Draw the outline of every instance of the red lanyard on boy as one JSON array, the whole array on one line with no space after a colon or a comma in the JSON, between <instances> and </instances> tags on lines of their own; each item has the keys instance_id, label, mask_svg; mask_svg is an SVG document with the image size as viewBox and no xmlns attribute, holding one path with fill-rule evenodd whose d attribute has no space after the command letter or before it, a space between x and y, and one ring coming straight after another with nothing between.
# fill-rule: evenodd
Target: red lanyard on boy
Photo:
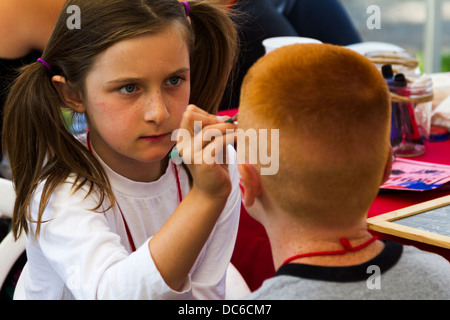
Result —
<instances>
[{"instance_id":1,"label":"red lanyard on boy","mask_svg":"<svg viewBox=\"0 0 450 320\"><path fill-rule=\"evenodd\" d=\"M292 261L300 258L317 256L338 255L342 255L351 252L359 251L368 246L373 242L378 239L377 236L373 236L372 238L365 242L355 247L351 246L350 241L346 238L341 238L340 241L344 249L342 250L331 251L313 252L295 255L285 260L282 264L283 265L290 263Z\"/></svg>"},{"instance_id":2,"label":"red lanyard on boy","mask_svg":"<svg viewBox=\"0 0 450 320\"><path fill-rule=\"evenodd\" d=\"M132 237L127 223L123 213L118 202L116 201L117 206L121 214L124 225L126 230L127 236L132 252L136 251L136 247ZM182 200L181 184L180 186L180 183L178 170L176 164L172 161L171 161L175 174L178 192L178 199L180 204ZM88 150L92 153L93 153L89 135L89 131L87 134L87 142Z\"/></svg>"}]
</instances>

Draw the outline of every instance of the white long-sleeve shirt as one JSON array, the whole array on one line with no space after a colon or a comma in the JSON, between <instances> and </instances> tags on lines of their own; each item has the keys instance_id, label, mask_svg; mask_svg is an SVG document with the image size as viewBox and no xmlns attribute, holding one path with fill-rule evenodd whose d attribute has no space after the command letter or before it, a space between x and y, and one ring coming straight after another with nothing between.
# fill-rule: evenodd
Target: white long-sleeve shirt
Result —
<instances>
[{"instance_id":1,"label":"white long-sleeve shirt","mask_svg":"<svg viewBox=\"0 0 450 320\"><path fill-rule=\"evenodd\" d=\"M179 204L176 176L171 162L165 173L157 182L145 183L132 181L114 172L103 163L118 203L124 216L136 247L136 251L132 253L121 213L117 206L104 213L99 213L89 210L96 206L97 200L93 194L86 198L86 187L73 194L72 188L73 178L69 178L54 192L44 213L39 238L35 240L36 223L29 223L29 231L26 248L28 260L21 275L15 294L15 299L197 299L223 299L225 295L225 279L227 267L233 251L239 219L240 203L239 181L236 160L229 167L233 187L225 207L218 220L216 225L196 261L181 290L176 292L167 286L156 267L148 249L148 242L169 218ZM187 175L182 166L177 166L183 197L190 191ZM36 221L42 186L41 184L34 196L31 206L31 218ZM227 150L229 158L235 158L236 153L230 145Z\"/></svg>"}]
</instances>

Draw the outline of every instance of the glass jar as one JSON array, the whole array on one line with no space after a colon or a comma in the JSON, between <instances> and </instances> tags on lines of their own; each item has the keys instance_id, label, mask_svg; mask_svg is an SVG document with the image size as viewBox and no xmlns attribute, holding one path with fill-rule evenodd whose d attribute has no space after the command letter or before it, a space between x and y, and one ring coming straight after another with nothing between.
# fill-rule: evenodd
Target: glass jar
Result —
<instances>
[{"instance_id":1,"label":"glass jar","mask_svg":"<svg viewBox=\"0 0 450 320\"><path fill-rule=\"evenodd\" d=\"M425 151L425 146L423 142L429 135L431 124L431 116L433 92L431 78L427 76L423 76L406 79L403 74L397 74L394 80L388 82L390 93L391 91L392 114L391 123L391 145L396 156L405 157L412 157L422 155Z\"/></svg>"}]
</instances>

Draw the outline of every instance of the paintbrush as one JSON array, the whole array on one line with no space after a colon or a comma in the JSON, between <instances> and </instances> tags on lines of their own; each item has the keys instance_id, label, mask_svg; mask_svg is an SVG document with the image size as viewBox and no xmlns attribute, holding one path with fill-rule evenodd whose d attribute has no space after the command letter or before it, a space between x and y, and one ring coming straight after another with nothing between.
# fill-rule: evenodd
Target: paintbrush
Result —
<instances>
[{"instance_id":1,"label":"paintbrush","mask_svg":"<svg viewBox=\"0 0 450 320\"><path fill-rule=\"evenodd\" d=\"M238 113L237 113L232 117L230 118L225 121L227 123L233 123L237 121L238 117Z\"/></svg>"}]
</instances>

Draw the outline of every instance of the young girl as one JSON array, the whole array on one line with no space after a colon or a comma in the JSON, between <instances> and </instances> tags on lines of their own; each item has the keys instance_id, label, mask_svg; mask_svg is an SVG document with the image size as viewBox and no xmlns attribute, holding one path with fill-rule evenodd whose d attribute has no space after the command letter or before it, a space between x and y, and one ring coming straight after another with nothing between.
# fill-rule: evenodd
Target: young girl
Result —
<instances>
[{"instance_id":1,"label":"young girl","mask_svg":"<svg viewBox=\"0 0 450 320\"><path fill-rule=\"evenodd\" d=\"M236 49L236 32L225 12L211 1L179 2L175 0L144 0L131 2L127 0L73 0L66 3L41 58L24 68L12 88L5 107L3 135L9 156L17 195L13 220L13 232L17 238L22 231L27 233L27 262L16 290L16 298L39 299L208 299L223 298L225 293L225 274L233 249L237 229L240 201L236 165L198 164L177 165L168 156L175 143L171 134L180 126L194 135L193 121L201 121L204 130L194 134L202 134L210 128L223 133L235 127L214 116L234 60ZM66 129L60 107L68 107L76 114L84 114L89 130L85 139L77 139ZM81 29L69 28L68 20L72 8L79 8ZM203 148L216 144L232 158L231 147L221 143L229 138L204 142Z\"/></svg>"}]
</instances>

